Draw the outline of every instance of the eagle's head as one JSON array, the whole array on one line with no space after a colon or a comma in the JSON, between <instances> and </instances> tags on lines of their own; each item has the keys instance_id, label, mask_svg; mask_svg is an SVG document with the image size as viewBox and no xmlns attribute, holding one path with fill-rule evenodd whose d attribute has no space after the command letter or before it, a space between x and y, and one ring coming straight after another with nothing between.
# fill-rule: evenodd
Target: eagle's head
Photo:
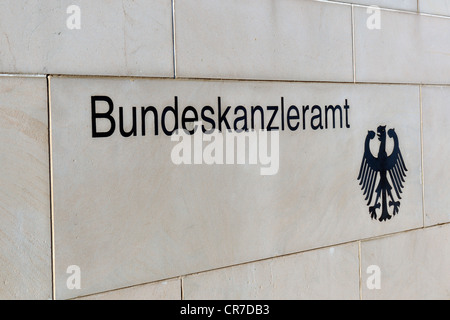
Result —
<instances>
[{"instance_id":1,"label":"eagle's head","mask_svg":"<svg viewBox=\"0 0 450 320\"><path fill-rule=\"evenodd\" d=\"M386 126L378 126L377 131L377 133L379 141L383 141L381 140L385 139L386 135Z\"/></svg>"}]
</instances>

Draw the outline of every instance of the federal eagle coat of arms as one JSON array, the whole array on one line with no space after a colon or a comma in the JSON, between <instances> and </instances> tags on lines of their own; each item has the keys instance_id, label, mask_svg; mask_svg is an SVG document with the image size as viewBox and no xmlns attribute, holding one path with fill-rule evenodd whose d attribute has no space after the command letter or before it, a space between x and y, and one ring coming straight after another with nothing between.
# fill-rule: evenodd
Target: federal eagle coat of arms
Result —
<instances>
[{"instance_id":1,"label":"federal eagle coat of arms","mask_svg":"<svg viewBox=\"0 0 450 320\"><path fill-rule=\"evenodd\" d=\"M374 131L369 131L365 139L364 152L358 178L360 182L361 188L364 192L365 198L369 207L369 212L372 219L377 219L377 210L381 209L381 215L378 221L385 221L399 213L401 195L405 180L407 169L400 150L398 138L394 129L388 129L387 135L393 139L394 145L392 153L388 156L386 151L386 126L379 126L377 129L377 135L380 142L378 155L374 156L370 149L370 142L376 135ZM374 194L376 194L374 202L372 203Z\"/></svg>"}]
</instances>

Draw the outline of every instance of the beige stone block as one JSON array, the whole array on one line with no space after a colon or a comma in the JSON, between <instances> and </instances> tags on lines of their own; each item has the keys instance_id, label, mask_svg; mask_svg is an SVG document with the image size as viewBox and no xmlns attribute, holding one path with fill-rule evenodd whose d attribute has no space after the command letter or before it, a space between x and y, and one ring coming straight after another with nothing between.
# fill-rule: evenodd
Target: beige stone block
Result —
<instances>
[{"instance_id":1,"label":"beige stone block","mask_svg":"<svg viewBox=\"0 0 450 320\"><path fill-rule=\"evenodd\" d=\"M233 0L229 1L211 0L175 1L177 77L188 77L240 79L265 79L339 81L353 81L352 60L351 7L347 5L311 1L283 0L278 1L262 0Z\"/></svg>"},{"instance_id":2,"label":"beige stone block","mask_svg":"<svg viewBox=\"0 0 450 320\"><path fill-rule=\"evenodd\" d=\"M419 7L419 11L422 13L450 16L450 5L449 1L445 0L420 0L418 1Z\"/></svg>"},{"instance_id":3,"label":"beige stone block","mask_svg":"<svg viewBox=\"0 0 450 320\"><path fill-rule=\"evenodd\" d=\"M345 245L327 248L241 265L211 271L188 276L183 278L183 289L184 299L191 300L213 299L222 300L230 299L235 300L242 300L256 299L260 300L287 299L359 299L359 276L358 243L354 243Z\"/></svg>"},{"instance_id":4,"label":"beige stone block","mask_svg":"<svg viewBox=\"0 0 450 320\"><path fill-rule=\"evenodd\" d=\"M450 148L446 140L447 134L450 129L450 116L449 111L450 91L450 87L432 86L423 86L422 91L423 135L424 180L425 184L424 191L424 206L425 204L424 221L425 225L431 225L450 221L450 196L450 174L448 170L447 164L450 157Z\"/></svg>"},{"instance_id":5,"label":"beige stone block","mask_svg":"<svg viewBox=\"0 0 450 320\"><path fill-rule=\"evenodd\" d=\"M261 259L419 227L423 224L421 174L419 86L369 85L243 81L164 80L112 78L108 79L51 77L54 212L55 231L56 294L58 298L70 298L74 293L66 288L68 265L79 265L82 275L80 296ZM227 118L231 126L243 110L236 115L237 106L242 105L251 117L251 106L262 105L265 128L274 115L271 126L282 128L281 103L283 96L284 114L284 130L279 131L279 165L275 175L261 175L262 162L239 164L227 164L223 156L223 164L175 164L170 156L177 143L163 133L159 123L158 135L154 134L153 114L147 114L146 135L142 135L141 107L154 106L160 123L163 110L174 104L177 95L179 127L183 111L190 105L201 115L206 106L212 107L206 114L218 123L218 97L221 97L221 116L230 105ZM366 198L357 179L363 157L365 140L369 130L376 131L379 125L395 128L407 170L399 214L388 221L371 220ZM93 138L91 96L109 96L113 105L112 117L117 124L114 133L108 138ZM123 114L125 131L131 130L133 106L136 113L136 136L123 137L120 132L120 109ZM291 111L290 125L297 130L288 129L286 112L293 104L300 108L300 119L296 119ZM319 126L321 110L330 105L341 105L334 116L328 109L328 120L322 115L322 130ZM98 130L105 132L110 128L110 120L98 119ZM369 144L373 154L378 155L379 142L375 139ZM97 112L105 112L110 108L106 102L99 102ZM392 153L393 140L388 138L386 152ZM173 128L173 115L169 115L168 127ZM260 122L260 113L255 113L256 128ZM278 113L269 110L267 106L277 106Z\"/></svg>"},{"instance_id":6,"label":"beige stone block","mask_svg":"<svg viewBox=\"0 0 450 320\"><path fill-rule=\"evenodd\" d=\"M394 1L390 0L335 0L338 2L342 2L361 5L372 6L377 6L381 8L386 8L402 10L411 11L417 12L417 0L398 0ZM429 0L424 0L427 1Z\"/></svg>"},{"instance_id":7,"label":"beige stone block","mask_svg":"<svg viewBox=\"0 0 450 320\"><path fill-rule=\"evenodd\" d=\"M366 8L354 7L356 82L416 83L441 84L450 84L450 54L450 19L430 16L384 10L380 10L380 20L379 29L368 29L368 21L373 13L367 13Z\"/></svg>"},{"instance_id":8,"label":"beige stone block","mask_svg":"<svg viewBox=\"0 0 450 320\"><path fill-rule=\"evenodd\" d=\"M448 271L450 267L450 243L449 239L450 231L450 224L426 228L397 234L373 240L361 242L362 268L362 299L437 299L448 300L450 296L450 275ZM379 273L379 289L375 286L376 282L375 277ZM367 273L369 266L378 266L378 272L371 269Z\"/></svg>"},{"instance_id":9,"label":"beige stone block","mask_svg":"<svg viewBox=\"0 0 450 320\"><path fill-rule=\"evenodd\" d=\"M0 73L76 74L80 75L117 75L154 76L173 77L172 6L170 0L163 1L153 0L95 1L83 0L74 2L69 0L58 1L54 0L40 2L5 0L0 3L0 67ZM71 8L75 5L76 9Z\"/></svg>"},{"instance_id":10,"label":"beige stone block","mask_svg":"<svg viewBox=\"0 0 450 320\"><path fill-rule=\"evenodd\" d=\"M78 300L181 300L181 288L180 279L170 279L170 280L153 283L139 285L127 288L87 296L78 298Z\"/></svg>"},{"instance_id":11,"label":"beige stone block","mask_svg":"<svg viewBox=\"0 0 450 320\"><path fill-rule=\"evenodd\" d=\"M52 293L50 216L49 169L47 110L47 84L45 78L5 77L0 77L0 223L0 299L51 299Z\"/></svg>"}]
</instances>

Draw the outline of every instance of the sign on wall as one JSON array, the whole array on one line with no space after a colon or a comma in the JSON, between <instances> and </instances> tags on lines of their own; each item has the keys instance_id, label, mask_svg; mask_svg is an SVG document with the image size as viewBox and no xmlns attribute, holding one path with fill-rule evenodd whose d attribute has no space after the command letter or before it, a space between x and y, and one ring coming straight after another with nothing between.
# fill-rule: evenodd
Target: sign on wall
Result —
<instances>
[{"instance_id":1,"label":"sign on wall","mask_svg":"<svg viewBox=\"0 0 450 320\"><path fill-rule=\"evenodd\" d=\"M411 86L370 85L247 81L214 81L127 79L97 79L51 77L51 114L52 176L57 296L64 298L75 295L66 287L66 268L71 265L79 265L86 286L81 285L81 294L106 290L103 284L110 284L117 288L294 252L417 227L422 224L420 166L420 113L417 87Z\"/></svg>"}]
</instances>

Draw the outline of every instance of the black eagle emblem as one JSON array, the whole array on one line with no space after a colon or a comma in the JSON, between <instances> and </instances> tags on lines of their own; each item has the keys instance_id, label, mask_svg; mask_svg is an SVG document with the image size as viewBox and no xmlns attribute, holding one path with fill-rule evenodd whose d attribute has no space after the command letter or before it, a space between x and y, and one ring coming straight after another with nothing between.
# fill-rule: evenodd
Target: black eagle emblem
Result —
<instances>
[{"instance_id":1,"label":"black eagle emblem","mask_svg":"<svg viewBox=\"0 0 450 320\"><path fill-rule=\"evenodd\" d=\"M386 152L386 126L378 126L377 131L378 139L380 142L378 157L375 157L370 150L370 142L375 136L375 132L369 131L366 137L363 157L358 177L359 183L362 187L361 190L364 190L365 200L368 200L369 212L372 219L377 219L377 214L376 210L381 208L381 215L379 221L389 220L392 216L389 214L388 207L392 207L392 215L398 214L400 205L401 194L407 171L399 146L398 138L394 129L388 129L387 135L394 140L394 147L392 153L388 156ZM374 203L371 207L374 192L376 195ZM392 190L393 188L398 200L396 201Z\"/></svg>"}]
</instances>

